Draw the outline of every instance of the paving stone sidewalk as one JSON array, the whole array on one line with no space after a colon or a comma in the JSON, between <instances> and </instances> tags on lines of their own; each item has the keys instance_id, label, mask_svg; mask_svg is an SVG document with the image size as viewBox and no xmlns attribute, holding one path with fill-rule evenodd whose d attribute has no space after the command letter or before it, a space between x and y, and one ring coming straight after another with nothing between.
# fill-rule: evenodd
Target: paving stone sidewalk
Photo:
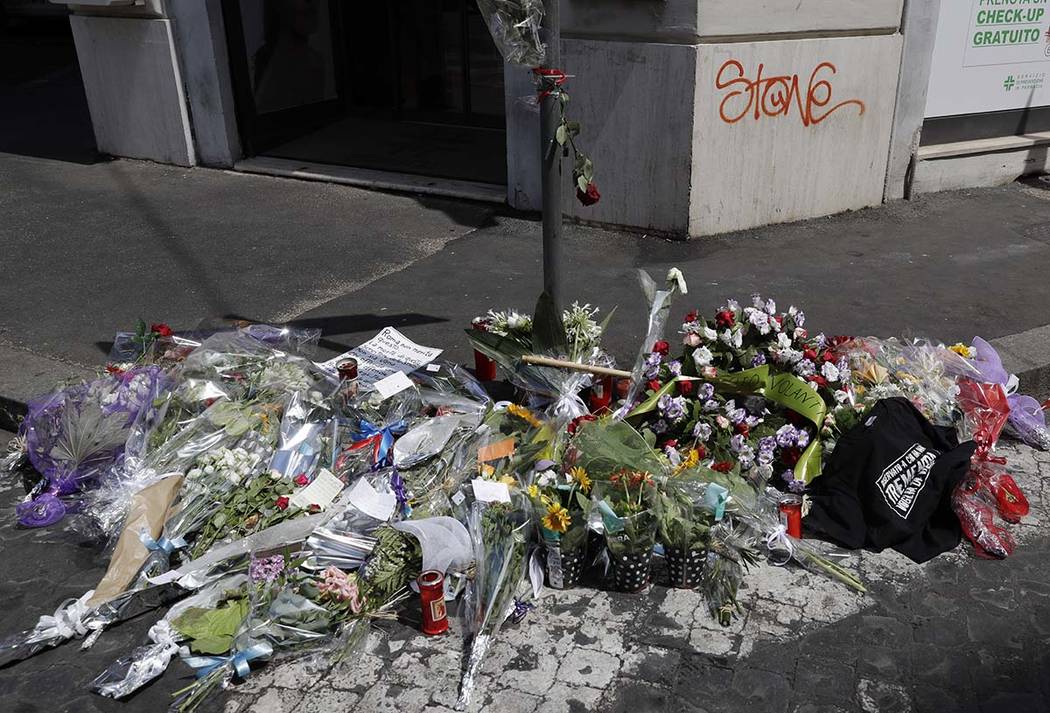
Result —
<instances>
[{"instance_id":1,"label":"paving stone sidewalk","mask_svg":"<svg viewBox=\"0 0 1050 713\"><path fill-rule=\"evenodd\" d=\"M842 711L881 713L968 711L1041 711L1050 709L1050 582L1047 574L1050 539L1043 530L1050 501L1050 454L1010 445L1002 449L1032 504L1032 514L1014 531L1021 543L1015 556L1002 562L976 560L967 544L920 567L894 553L862 553L853 560L871 591L862 596L824 577L796 568L764 565L751 572L741 593L745 614L726 629L715 623L697 592L654 586L647 595L635 596L584 589L547 593L522 623L505 627L484 663L472 709L486 713L688 711L698 713L830 713ZM307 659L269 667L231 689L225 713L340 710L447 713L455 704L464 656L461 622L455 620L450 635L429 639L407 625L376 627L361 655L336 666Z\"/></svg>"}]
</instances>

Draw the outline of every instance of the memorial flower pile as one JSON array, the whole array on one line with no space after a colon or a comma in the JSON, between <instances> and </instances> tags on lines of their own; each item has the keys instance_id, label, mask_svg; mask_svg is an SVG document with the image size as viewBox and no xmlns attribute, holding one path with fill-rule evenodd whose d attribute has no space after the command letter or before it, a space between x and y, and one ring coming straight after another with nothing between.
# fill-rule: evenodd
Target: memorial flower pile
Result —
<instances>
[{"instance_id":1,"label":"memorial flower pile","mask_svg":"<svg viewBox=\"0 0 1050 713\"><path fill-rule=\"evenodd\" d=\"M1040 405L1022 396L987 342L947 347L932 342L812 335L804 311L757 296L670 321L673 297L687 293L682 275L673 270L664 289L646 281L650 328L631 372L620 372L600 341L609 325L590 304L562 310L542 295L532 316L509 310L488 312L467 330L473 348L500 365L516 390L512 401L495 402L472 374L391 329L328 363L313 361L317 334L284 327L239 324L208 334L182 334L164 325L144 326L117 341L114 362L95 380L57 390L31 404L15 449L0 465L30 486L17 515L23 527L47 527L75 510L74 527L112 545L109 570L95 588L0 642L0 665L8 665L81 636L93 640L128 618L170 606L142 644L99 674L92 689L107 697L128 698L179 659L198 679L177 694L172 707L187 712L267 663L311 653L338 659L361 650L372 619L397 618L439 636L457 610L468 640L457 704L471 706L481 664L505 625L544 605L543 588L601 587L634 594L659 585L693 590L723 626L742 612L738 592L754 566L798 566L864 593L847 549L892 547L918 562L952 548L965 533L981 557L1008 557L1015 547L1009 528L1028 514L1027 500L994 450L999 434L1010 430L1038 448L1050 444Z\"/></svg>"}]
</instances>

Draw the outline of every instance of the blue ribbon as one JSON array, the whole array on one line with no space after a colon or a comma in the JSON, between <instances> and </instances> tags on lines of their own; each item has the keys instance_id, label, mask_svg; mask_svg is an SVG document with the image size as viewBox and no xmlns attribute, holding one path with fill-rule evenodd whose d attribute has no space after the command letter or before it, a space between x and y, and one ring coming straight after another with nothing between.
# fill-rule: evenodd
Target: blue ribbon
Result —
<instances>
[{"instance_id":1,"label":"blue ribbon","mask_svg":"<svg viewBox=\"0 0 1050 713\"><path fill-rule=\"evenodd\" d=\"M238 677L243 678L247 677L250 672L250 662L256 659L272 656L273 650L272 645L266 642L261 642L241 651L225 656L191 656L183 658L184 663L198 670L195 678L200 679L205 677L221 666L231 665Z\"/></svg>"},{"instance_id":2,"label":"blue ribbon","mask_svg":"<svg viewBox=\"0 0 1050 713\"><path fill-rule=\"evenodd\" d=\"M396 468L393 468L390 478L390 483L398 503L403 515L406 519L410 517L412 509L408 502L407 495L405 489L404 482Z\"/></svg>"},{"instance_id":3,"label":"blue ribbon","mask_svg":"<svg viewBox=\"0 0 1050 713\"><path fill-rule=\"evenodd\" d=\"M358 424L358 428L354 435L356 441L366 440L377 435L381 436L380 441L374 456L374 465L378 467L390 464L391 458L390 451L394 443L395 437L402 435L407 431L407 424L403 419L385 427L380 428L366 419L361 419Z\"/></svg>"},{"instance_id":4,"label":"blue ribbon","mask_svg":"<svg viewBox=\"0 0 1050 713\"><path fill-rule=\"evenodd\" d=\"M184 548L189 545L183 537L177 537L170 539L164 536L157 540L151 537L147 531L143 530L140 534L140 540L145 547L150 551L163 551L169 558L175 550Z\"/></svg>"}]
</instances>

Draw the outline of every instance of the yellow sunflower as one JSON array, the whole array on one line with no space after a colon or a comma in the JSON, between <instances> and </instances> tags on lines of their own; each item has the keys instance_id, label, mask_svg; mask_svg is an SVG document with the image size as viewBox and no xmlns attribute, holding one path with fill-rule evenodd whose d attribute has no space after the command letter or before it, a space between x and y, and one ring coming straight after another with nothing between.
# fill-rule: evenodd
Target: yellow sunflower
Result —
<instances>
[{"instance_id":1,"label":"yellow sunflower","mask_svg":"<svg viewBox=\"0 0 1050 713\"><path fill-rule=\"evenodd\" d=\"M696 449L691 449L687 452L686 456L675 469L674 474L677 475L686 470L696 467L700 460L699 451Z\"/></svg>"},{"instance_id":2,"label":"yellow sunflower","mask_svg":"<svg viewBox=\"0 0 1050 713\"><path fill-rule=\"evenodd\" d=\"M949 347L950 350L966 358L972 358L974 355L974 351L971 347L960 342Z\"/></svg>"},{"instance_id":3,"label":"yellow sunflower","mask_svg":"<svg viewBox=\"0 0 1050 713\"><path fill-rule=\"evenodd\" d=\"M591 488L592 482L586 470L580 466L573 466L570 471L570 477L578 483L582 490L587 491Z\"/></svg>"},{"instance_id":4,"label":"yellow sunflower","mask_svg":"<svg viewBox=\"0 0 1050 713\"><path fill-rule=\"evenodd\" d=\"M552 503L548 509L547 513L542 519L541 523L543 527L554 532L562 533L566 532L571 520L568 510L558 503Z\"/></svg>"},{"instance_id":5,"label":"yellow sunflower","mask_svg":"<svg viewBox=\"0 0 1050 713\"><path fill-rule=\"evenodd\" d=\"M526 491L529 497L535 499L539 497L540 493L539 489L537 485L534 484L527 487Z\"/></svg>"},{"instance_id":6,"label":"yellow sunflower","mask_svg":"<svg viewBox=\"0 0 1050 713\"><path fill-rule=\"evenodd\" d=\"M506 409L508 413L525 421L535 428L540 428L543 426L543 422L528 409L516 404L509 404Z\"/></svg>"}]
</instances>

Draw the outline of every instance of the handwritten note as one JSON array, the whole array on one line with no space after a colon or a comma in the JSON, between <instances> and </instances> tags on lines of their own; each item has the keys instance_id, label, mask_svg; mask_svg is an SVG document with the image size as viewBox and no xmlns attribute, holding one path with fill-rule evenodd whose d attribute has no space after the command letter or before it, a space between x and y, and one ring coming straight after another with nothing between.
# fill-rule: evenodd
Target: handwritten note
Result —
<instances>
[{"instance_id":1,"label":"handwritten note","mask_svg":"<svg viewBox=\"0 0 1050 713\"><path fill-rule=\"evenodd\" d=\"M399 371L409 373L434 360L442 353L442 349L420 345L410 340L393 327L386 327L377 335L363 344L335 358L318 365L330 372L335 374L336 364L349 357L358 360L358 379L362 386L370 387L378 381Z\"/></svg>"},{"instance_id":2,"label":"handwritten note","mask_svg":"<svg viewBox=\"0 0 1050 713\"><path fill-rule=\"evenodd\" d=\"M291 504L303 509L307 509L312 505L318 505L323 510L331 503L344 487L343 482L326 469L322 468L313 482L294 493L290 498Z\"/></svg>"}]
</instances>

